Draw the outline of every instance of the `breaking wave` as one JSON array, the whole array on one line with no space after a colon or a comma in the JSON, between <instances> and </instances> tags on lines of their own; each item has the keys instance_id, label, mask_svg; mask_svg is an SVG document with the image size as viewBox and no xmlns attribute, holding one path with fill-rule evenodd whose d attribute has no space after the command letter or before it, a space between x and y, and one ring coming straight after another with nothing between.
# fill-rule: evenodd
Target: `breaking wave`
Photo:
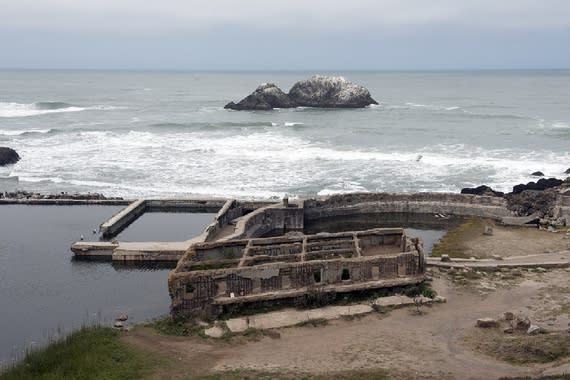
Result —
<instances>
[{"instance_id":1,"label":"breaking wave","mask_svg":"<svg viewBox=\"0 0 570 380\"><path fill-rule=\"evenodd\" d=\"M0 117L7 118L27 117L47 114L58 113L77 112L89 110L109 110L124 109L124 107L109 106L105 105L91 106L86 107L74 105L63 102L38 102L26 104L11 102L0 102Z\"/></svg>"}]
</instances>

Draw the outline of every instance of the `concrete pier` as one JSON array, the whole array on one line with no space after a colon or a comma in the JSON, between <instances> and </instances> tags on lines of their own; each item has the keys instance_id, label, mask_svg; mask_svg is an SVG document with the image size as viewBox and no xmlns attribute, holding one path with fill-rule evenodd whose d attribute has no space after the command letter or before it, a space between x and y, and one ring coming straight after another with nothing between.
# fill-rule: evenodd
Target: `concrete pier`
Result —
<instances>
[{"instance_id":1,"label":"concrete pier","mask_svg":"<svg viewBox=\"0 0 570 380\"><path fill-rule=\"evenodd\" d=\"M125 228L133 222L145 212L146 208L145 200L137 200L113 216L108 220L100 225L100 231L104 238L109 238L115 236Z\"/></svg>"},{"instance_id":2,"label":"concrete pier","mask_svg":"<svg viewBox=\"0 0 570 380\"><path fill-rule=\"evenodd\" d=\"M71 245L71 249L77 259L109 261L126 263L127 262L152 263L157 262L167 262L176 263L188 249L194 240L178 242L118 242L114 243L110 242L77 242Z\"/></svg>"}]
</instances>

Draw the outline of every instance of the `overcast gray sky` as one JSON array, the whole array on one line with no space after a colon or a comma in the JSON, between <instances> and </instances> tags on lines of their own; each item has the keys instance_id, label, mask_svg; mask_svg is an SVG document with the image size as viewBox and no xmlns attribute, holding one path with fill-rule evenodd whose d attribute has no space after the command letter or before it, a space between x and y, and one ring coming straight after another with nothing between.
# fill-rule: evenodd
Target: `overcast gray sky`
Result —
<instances>
[{"instance_id":1,"label":"overcast gray sky","mask_svg":"<svg viewBox=\"0 0 570 380\"><path fill-rule=\"evenodd\" d=\"M0 0L0 68L101 68L235 70L303 70L379 70L501 68L570 68L570 0L287 0L212 0L206 1L184 0Z\"/></svg>"}]
</instances>

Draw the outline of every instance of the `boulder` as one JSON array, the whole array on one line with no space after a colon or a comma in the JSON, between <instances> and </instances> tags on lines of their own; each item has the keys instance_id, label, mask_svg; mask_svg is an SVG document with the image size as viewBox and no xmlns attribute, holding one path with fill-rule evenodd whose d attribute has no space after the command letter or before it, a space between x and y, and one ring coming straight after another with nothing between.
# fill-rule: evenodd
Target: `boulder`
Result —
<instances>
[{"instance_id":1,"label":"boulder","mask_svg":"<svg viewBox=\"0 0 570 380\"><path fill-rule=\"evenodd\" d=\"M536 171L534 172L530 175L535 176L543 177L544 175L544 173L540 171Z\"/></svg>"},{"instance_id":2,"label":"boulder","mask_svg":"<svg viewBox=\"0 0 570 380\"><path fill-rule=\"evenodd\" d=\"M300 81L294 84L289 93L289 98L299 106L327 108L362 108L374 104L378 104L371 96L369 91L364 87L351 82L343 77L333 77L316 75L308 79Z\"/></svg>"},{"instance_id":3,"label":"boulder","mask_svg":"<svg viewBox=\"0 0 570 380\"><path fill-rule=\"evenodd\" d=\"M528 317L524 318L518 317L514 320L514 326L516 330L521 330L526 331L530 328L531 324L531 322L529 318Z\"/></svg>"},{"instance_id":4,"label":"boulder","mask_svg":"<svg viewBox=\"0 0 570 380\"><path fill-rule=\"evenodd\" d=\"M288 94L285 93L274 84L270 83L265 83L261 85L251 94L238 103L230 102L223 108L235 110L270 110L276 108L308 107L329 108L362 108L372 104L378 104L371 96L369 91L362 86L353 83L347 80L343 77L316 76L295 83Z\"/></svg>"},{"instance_id":5,"label":"boulder","mask_svg":"<svg viewBox=\"0 0 570 380\"><path fill-rule=\"evenodd\" d=\"M536 182L530 182L526 184L520 184L513 187L512 194L517 194L522 192L526 190L536 190L541 191L562 185L563 181L559 179L554 178L544 179L544 178L539 180L535 183Z\"/></svg>"},{"instance_id":6,"label":"boulder","mask_svg":"<svg viewBox=\"0 0 570 380\"><path fill-rule=\"evenodd\" d=\"M491 318L481 318L477 320L476 325L477 327L484 328L494 328L499 326L499 322L495 319Z\"/></svg>"},{"instance_id":7,"label":"boulder","mask_svg":"<svg viewBox=\"0 0 570 380\"><path fill-rule=\"evenodd\" d=\"M9 164L14 164L20 160L20 157L18 153L14 150L10 148L6 147L0 147L0 166L11 165Z\"/></svg>"},{"instance_id":8,"label":"boulder","mask_svg":"<svg viewBox=\"0 0 570 380\"><path fill-rule=\"evenodd\" d=\"M527 334L530 335L536 335L540 333L541 332L541 328L539 326L535 325L530 325L527 331Z\"/></svg>"},{"instance_id":9,"label":"boulder","mask_svg":"<svg viewBox=\"0 0 570 380\"><path fill-rule=\"evenodd\" d=\"M118 329L122 329L124 326L123 322L121 321L115 321L113 325L113 327L114 327Z\"/></svg>"},{"instance_id":10,"label":"boulder","mask_svg":"<svg viewBox=\"0 0 570 380\"><path fill-rule=\"evenodd\" d=\"M475 188L464 188L461 190L461 194L468 194L486 196L490 196L503 197L505 193L493 190L490 186L482 185Z\"/></svg>"},{"instance_id":11,"label":"boulder","mask_svg":"<svg viewBox=\"0 0 570 380\"><path fill-rule=\"evenodd\" d=\"M211 337L216 338L220 338L224 335L224 331L221 327L217 326L214 326L204 331L205 335Z\"/></svg>"},{"instance_id":12,"label":"boulder","mask_svg":"<svg viewBox=\"0 0 570 380\"><path fill-rule=\"evenodd\" d=\"M229 103L223 108L237 110L270 110L274 108L288 108L295 107L295 103L290 100L289 96L273 83L264 83L257 87L257 89L251 94L236 104L237 103L231 102Z\"/></svg>"},{"instance_id":13,"label":"boulder","mask_svg":"<svg viewBox=\"0 0 570 380\"><path fill-rule=\"evenodd\" d=\"M511 321L515 319L514 313L508 311L503 313L503 319L506 321Z\"/></svg>"}]
</instances>

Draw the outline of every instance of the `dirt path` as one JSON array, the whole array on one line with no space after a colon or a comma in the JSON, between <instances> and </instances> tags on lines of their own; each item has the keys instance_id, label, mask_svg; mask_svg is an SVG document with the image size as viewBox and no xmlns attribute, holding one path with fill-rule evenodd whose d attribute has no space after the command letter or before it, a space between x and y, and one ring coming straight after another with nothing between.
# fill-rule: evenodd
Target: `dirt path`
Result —
<instances>
[{"instance_id":1,"label":"dirt path","mask_svg":"<svg viewBox=\"0 0 570 380\"><path fill-rule=\"evenodd\" d=\"M464 341L464 337L477 332L474 323L477 318L498 315L506 311L521 312L542 323L550 322L549 328L567 329L568 316L563 307L570 307L569 272L565 270L554 270L546 274L528 273L515 288L500 288L486 295L479 294L476 290L455 285L444 275L434 278L434 288L449 301L429 308L426 314L419 316L413 314L410 309L393 310L388 315L374 314L359 319L334 321L323 327L300 327L280 329L280 339L265 337L258 341L246 341L242 338L232 338L229 342L190 338L174 338L158 336L144 329L136 329L126 337L127 341L138 346L171 356L177 361L176 366L153 378L159 379L176 378L176 375L239 369L247 369L267 371L325 373L325 372L381 368L397 374L401 378L491 379L506 376L535 376L547 371L557 371L552 365L515 366L475 352ZM570 359L556 366L570 365Z\"/></svg>"}]
</instances>

